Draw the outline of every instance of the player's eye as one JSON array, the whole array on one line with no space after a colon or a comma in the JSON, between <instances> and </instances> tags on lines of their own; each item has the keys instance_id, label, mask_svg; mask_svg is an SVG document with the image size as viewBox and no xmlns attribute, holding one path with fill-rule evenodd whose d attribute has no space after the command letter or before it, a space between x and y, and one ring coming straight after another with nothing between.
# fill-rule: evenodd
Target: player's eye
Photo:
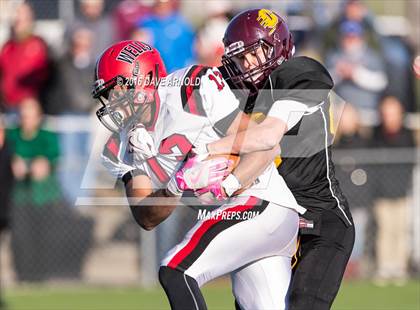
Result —
<instances>
[{"instance_id":1,"label":"player's eye","mask_svg":"<svg viewBox=\"0 0 420 310\"><path fill-rule=\"evenodd\" d=\"M119 89L115 89L110 92L110 96L109 99L112 100L116 100L121 98L125 95L126 91L127 90Z\"/></svg>"}]
</instances>

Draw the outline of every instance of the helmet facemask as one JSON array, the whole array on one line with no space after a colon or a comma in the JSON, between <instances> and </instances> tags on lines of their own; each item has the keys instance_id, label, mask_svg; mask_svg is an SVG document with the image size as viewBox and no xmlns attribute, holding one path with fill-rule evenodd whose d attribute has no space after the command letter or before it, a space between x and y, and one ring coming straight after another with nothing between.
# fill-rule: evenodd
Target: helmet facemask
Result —
<instances>
[{"instance_id":1,"label":"helmet facemask","mask_svg":"<svg viewBox=\"0 0 420 310\"><path fill-rule=\"evenodd\" d=\"M133 79L132 81L121 76L116 77L110 81L103 83L97 81L94 86L93 95L102 103L102 107L97 110L96 115L104 126L109 130L117 133L134 124L140 122L146 127L150 126L155 118L157 107L155 98L158 81L154 81L152 72L149 72L146 77L142 80Z\"/></svg>"},{"instance_id":2,"label":"helmet facemask","mask_svg":"<svg viewBox=\"0 0 420 310\"><path fill-rule=\"evenodd\" d=\"M222 62L228 73L233 84L240 89L246 89L251 91L251 95L255 94L261 88L271 72L286 59L281 56L275 56L274 47L263 40L260 40L244 48L242 40L226 48L225 54L222 58ZM256 57L258 63L255 67L248 69L244 68L243 63L249 60L245 57L248 53ZM251 66L251 65L248 61L248 65Z\"/></svg>"}]
</instances>

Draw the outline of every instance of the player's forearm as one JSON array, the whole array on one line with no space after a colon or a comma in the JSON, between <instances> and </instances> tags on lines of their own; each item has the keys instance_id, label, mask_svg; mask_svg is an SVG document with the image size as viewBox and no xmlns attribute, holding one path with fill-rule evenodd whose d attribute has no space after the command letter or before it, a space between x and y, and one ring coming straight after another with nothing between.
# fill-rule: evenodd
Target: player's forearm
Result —
<instances>
[{"instance_id":1,"label":"player's forearm","mask_svg":"<svg viewBox=\"0 0 420 310\"><path fill-rule=\"evenodd\" d=\"M153 193L147 197L147 201L145 204L144 200L136 204L132 205L130 203L130 208L133 216L138 224L145 230L151 230L154 228L167 218L173 211L176 207L176 202L179 201L179 197L164 196L167 195L166 190L160 190Z\"/></svg>"},{"instance_id":2,"label":"player's forearm","mask_svg":"<svg viewBox=\"0 0 420 310\"><path fill-rule=\"evenodd\" d=\"M150 192L145 196L145 189L139 189L133 188L131 180L126 186L126 192L132 214L137 223L145 230L151 230L154 228L168 217L176 207L180 197L175 197L169 194L166 189L161 189L154 192Z\"/></svg>"},{"instance_id":3,"label":"player's forearm","mask_svg":"<svg viewBox=\"0 0 420 310\"><path fill-rule=\"evenodd\" d=\"M265 120L263 123L244 131L239 132L235 135L230 135L206 145L210 155L217 154L227 154L232 153L237 154L241 153L243 154L260 151L267 151L273 149L280 141L286 129L286 124L282 122L271 122L268 124L264 124Z\"/></svg>"},{"instance_id":4,"label":"player's forearm","mask_svg":"<svg viewBox=\"0 0 420 310\"><path fill-rule=\"evenodd\" d=\"M262 151L246 154L241 157L239 165L234 169L233 173L236 177L242 186L242 188L246 188L250 186L264 171L273 161L276 156L280 154L280 148L277 144L273 149L266 151Z\"/></svg>"}]
</instances>

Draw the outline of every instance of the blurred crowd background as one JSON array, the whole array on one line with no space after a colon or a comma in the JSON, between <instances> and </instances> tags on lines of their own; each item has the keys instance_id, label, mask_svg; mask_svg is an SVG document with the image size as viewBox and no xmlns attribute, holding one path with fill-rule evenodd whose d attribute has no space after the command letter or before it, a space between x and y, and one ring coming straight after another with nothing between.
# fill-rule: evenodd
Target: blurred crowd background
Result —
<instances>
[{"instance_id":1,"label":"blurred crowd background","mask_svg":"<svg viewBox=\"0 0 420 310\"><path fill-rule=\"evenodd\" d=\"M334 159L336 163L336 174L351 205L356 225L356 243L346 276L350 278L369 278L379 285L390 283L403 284L409 277L418 277L420 262L420 184L419 145L420 117L418 113L420 89L420 1L302 0L279 1L75 0L42 0L22 1L0 0L0 180L0 264L2 285L16 285L27 282L66 280L113 284L154 283L156 265L159 258L182 234L182 230L188 228L191 216L183 209L156 232L142 232L135 224L121 198L121 186L115 183L97 163L105 135L94 115L98 104L90 97L95 60L106 47L116 41L131 38L148 42L160 51L169 72L196 63L218 67L223 50L222 37L230 18L245 8L266 6L284 15L293 33L297 54L310 56L323 62L334 78L338 112Z\"/></svg>"}]
</instances>

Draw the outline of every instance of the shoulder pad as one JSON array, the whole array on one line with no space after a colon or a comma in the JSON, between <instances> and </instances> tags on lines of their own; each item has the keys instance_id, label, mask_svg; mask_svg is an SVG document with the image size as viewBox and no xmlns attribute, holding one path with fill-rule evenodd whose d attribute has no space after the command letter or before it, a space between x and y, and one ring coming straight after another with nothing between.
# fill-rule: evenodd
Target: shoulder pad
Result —
<instances>
[{"instance_id":1,"label":"shoulder pad","mask_svg":"<svg viewBox=\"0 0 420 310\"><path fill-rule=\"evenodd\" d=\"M201 79L207 72L210 67L199 65L193 65L187 71L183 79L181 89L181 96L182 104L184 111L193 114L201 116L206 116L206 113L203 107L202 99L198 91L200 87L201 83Z\"/></svg>"},{"instance_id":2,"label":"shoulder pad","mask_svg":"<svg viewBox=\"0 0 420 310\"><path fill-rule=\"evenodd\" d=\"M270 77L274 85L272 86L278 89L290 89L295 88L298 84L301 88L308 89L317 89L321 88L326 89L330 89L334 86L332 78L326 68L320 62L308 57L292 57L291 59L283 63L270 74Z\"/></svg>"}]
</instances>

